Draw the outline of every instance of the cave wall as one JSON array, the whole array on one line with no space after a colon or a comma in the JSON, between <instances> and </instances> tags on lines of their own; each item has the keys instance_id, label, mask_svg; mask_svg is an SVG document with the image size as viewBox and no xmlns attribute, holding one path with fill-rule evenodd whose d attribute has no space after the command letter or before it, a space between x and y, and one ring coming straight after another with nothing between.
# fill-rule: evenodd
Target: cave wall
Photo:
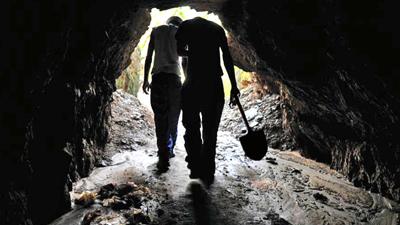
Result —
<instances>
[{"instance_id":1,"label":"cave wall","mask_svg":"<svg viewBox=\"0 0 400 225\"><path fill-rule=\"evenodd\" d=\"M2 2L0 9L0 24L3 31L2 36L0 73L1 91L0 131L2 135L0 169L3 180L0 189L0 220L2 224L44 224L69 209L68 187L73 180L86 175L101 156L102 147L107 139L106 127L111 94L114 89L114 79L129 63L129 56L149 22L149 14L145 9L151 7L167 8L187 4L197 9L215 11L220 17L231 36L230 42L235 63L244 69L256 72L276 92L280 95L284 105L283 120L288 132L296 138L298 147L304 155L329 164L349 177L355 184L395 199L400 200L399 143L396 139L399 129L399 82L396 58L399 54L399 33L394 22L400 21L394 10L394 1L373 2L360 5L346 1L286 0L271 0L267 1L245 0L180 1L176 0L152 1L117 0L112 2L104 0L94 2L71 0L47 1L7 0ZM47 205L44 212L39 205Z\"/></svg>"},{"instance_id":2,"label":"cave wall","mask_svg":"<svg viewBox=\"0 0 400 225\"><path fill-rule=\"evenodd\" d=\"M289 1L273 0L261 3L260 1L239 1L231 0L222 6L219 13L221 19L232 36L232 51L237 65L247 70L255 71L273 91L280 94L284 106L283 113L284 126L291 135L295 137L297 144L303 155L331 165L331 167L345 174L354 184L397 200L400 200L400 168L397 163L400 158L400 144L397 138L400 133L399 114L399 64L394 61L399 57L399 33L397 29L399 17L394 10L394 1L377 1L360 4L346 1L318 1L314 0L304 1Z\"/></svg>"},{"instance_id":3,"label":"cave wall","mask_svg":"<svg viewBox=\"0 0 400 225\"><path fill-rule=\"evenodd\" d=\"M0 76L2 85L1 92L2 105L0 115L2 141L1 146L0 169L2 177L0 192L0 224L46 224L70 209L69 191L74 180L87 175L101 157L104 145L107 140L107 120L110 113L110 96L115 89L114 84L115 76L129 65L130 55L150 21L150 14L144 9L139 9L136 1L96 1L62 1L5 1L1 3L0 17L2 30L7 32L2 35Z\"/></svg>"}]
</instances>

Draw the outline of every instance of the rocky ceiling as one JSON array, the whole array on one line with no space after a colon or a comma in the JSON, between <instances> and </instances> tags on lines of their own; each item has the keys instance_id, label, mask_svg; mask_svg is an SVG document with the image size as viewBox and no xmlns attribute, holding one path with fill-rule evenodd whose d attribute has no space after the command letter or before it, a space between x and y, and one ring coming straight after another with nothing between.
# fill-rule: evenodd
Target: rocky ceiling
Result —
<instances>
[{"instance_id":1,"label":"rocky ceiling","mask_svg":"<svg viewBox=\"0 0 400 225\"><path fill-rule=\"evenodd\" d=\"M114 80L129 63L129 56L148 26L150 19L148 9L153 7L166 8L189 5L199 10L208 10L218 14L231 37L230 44L236 64L246 70L255 71L270 89L280 95L284 105L283 119L286 132L295 138L297 146L305 156L324 162L344 174L357 185L382 194L396 200L400 200L400 170L398 163L400 158L398 134L400 134L399 117L399 47L398 14L393 0L357 3L342 0L276 0L260 1L252 0L138 1L130 0L98 1L66 0L50 1L6 0L1 3L0 22L2 29L1 60L0 68L1 94L0 129L2 136L0 164L2 183L0 190L0 221L4 224L45 224L69 209L68 189L74 180L87 175L101 155L101 149L107 139L107 119L110 113L109 105L111 94L115 89ZM53 205L45 212L40 209L42 204Z\"/></svg>"}]
</instances>

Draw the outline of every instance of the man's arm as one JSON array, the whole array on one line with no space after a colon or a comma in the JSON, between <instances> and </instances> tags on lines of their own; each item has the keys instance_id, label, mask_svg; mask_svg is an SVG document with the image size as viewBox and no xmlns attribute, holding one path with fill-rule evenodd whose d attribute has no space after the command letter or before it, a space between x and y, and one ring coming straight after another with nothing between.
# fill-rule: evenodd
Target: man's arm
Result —
<instances>
[{"instance_id":1,"label":"man's arm","mask_svg":"<svg viewBox=\"0 0 400 225\"><path fill-rule=\"evenodd\" d=\"M187 57L189 55L188 52L187 45L181 42L177 42L177 52L179 56Z\"/></svg>"},{"instance_id":2,"label":"man's arm","mask_svg":"<svg viewBox=\"0 0 400 225\"><path fill-rule=\"evenodd\" d=\"M184 56L183 55L181 63L183 72L185 77L186 79L187 77L187 69L188 61L188 57Z\"/></svg>"},{"instance_id":3,"label":"man's arm","mask_svg":"<svg viewBox=\"0 0 400 225\"><path fill-rule=\"evenodd\" d=\"M179 56L185 56L187 57L188 55L186 31L185 30L185 22L184 22L182 23L181 23L175 35L175 38L177 42L177 52Z\"/></svg>"},{"instance_id":4,"label":"man's arm","mask_svg":"<svg viewBox=\"0 0 400 225\"><path fill-rule=\"evenodd\" d=\"M150 68L152 63L153 54L154 50L154 35L152 31L150 38L150 41L148 47L148 49L145 61L144 74L144 80L142 88L145 94L148 94L149 88L150 90L150 85L148 80Z\"/></svg>"},{"instance_id":5,"label":"man's arm","mask_svg":"<svg viewBox=\"0 0 400 225\"><path fill-rule=\"evenodd\" d=\"M221 41L221 49L222 49L224 65L228 74L231 84L232 88L231 91L230 102L232 103L236 102L234 100L235 96L239 96L240 94L236 81L235 76L233 61L231 56L227 42L227 39L224 32L222 33L223 37Z\"/></svg>"}]
</instances>

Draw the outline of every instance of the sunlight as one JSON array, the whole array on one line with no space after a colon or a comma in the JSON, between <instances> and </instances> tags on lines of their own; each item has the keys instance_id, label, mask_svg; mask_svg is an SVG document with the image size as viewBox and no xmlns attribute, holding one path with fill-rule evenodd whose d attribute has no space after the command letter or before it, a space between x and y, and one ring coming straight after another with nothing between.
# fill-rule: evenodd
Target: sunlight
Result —
<instances>
[{"instance_id":1,"label":"sunlight","mask_svg":"<svg viewBox=\"0 0 400 225\"><path fill-rule=\"evenodd\" d=\"M191 19L197 17L201 17L214 22L222 26L222 24L218 16L212 13L208 13L207 11L203 11L199 12L187 6L185 7L174 8L166 10L160 10L154 7L151 11L151 22L149 28L146 32L141 38L138 46L141 50L141 54L144 59L146 56L148 44L150 37L151 32L153 28L161 25L165 24L167 19L172 16L179 16L182 20L186 20Z\"/></svg>"},{"instance_id":2,"label":"sunlight","mask_svg":"<svg viewBox=\"0 0 400 225\"><path fill-rule=\"evenodd\" d=\"M122 74L116 81L117 88L123 89L131 94L138 96L143 102L146 97L141 90L140 86L143 80L143 76L144 72L143 69L151 33L152 29L158 26L165 24L167 19L172 16L178 16L184 20L191 19L197 17L201 17L214 22L222 26L222 22L217 15L206 11L197 11L187 6L185 7L181 7L164 10L160 10L154 7L151 11L151 21L148 29L141 38L134 52L132 53L131 58L132 63ZM246 72L235 66L235 73L239 88L243 88L252 78L252 73ZM228 98L231 87L229 79L222 60L221 61L221 65L224 75L222 78L223 80L225 96ZM145 100L144 104L148 105ZM228 32L225 32L228 37Z\"/></svg>"}]
</instances>

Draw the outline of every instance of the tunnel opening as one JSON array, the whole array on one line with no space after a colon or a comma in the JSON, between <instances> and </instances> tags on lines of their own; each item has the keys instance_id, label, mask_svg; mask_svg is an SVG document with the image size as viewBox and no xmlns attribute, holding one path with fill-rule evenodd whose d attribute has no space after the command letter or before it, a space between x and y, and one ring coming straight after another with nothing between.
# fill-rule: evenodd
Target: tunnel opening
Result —
<instances>
[{"instance_id":1,"label":"tunnel opening","mask_svg":"<svg viewBox=\"0 0 400 225\"><path fill-rule=\"evenodd\" d=\"M282 143L295 143L286 149L299 149L302 155L322 161L341 173L333 175L341 180L343 174L355 185L398 201L400 196L398 163L400 147L396 135L399 131L399 98L385 86L385 82L399 80L389 76L399 72L392 59L381 52L395 53L395 48L377 43L398 34L392 30L392 23L376 9L391 8L389 3L377 6L367 5L367 13L359 13L357 7L341 2L324 1L317 6L310 3L271 1L267 8L256 1L218 1L193 1L189 5L198 10L216 12L233 39L231 45L235 64L247 71L254 71L252 79L256 79L262 97L250 100L248 115L278 111L267 120L275 123L265 131L283 130L288 139L276 144L279 149ZM165 9L179 6L178 1L120 1L116 4L105 1L92 3L63 2L69 7L61 7L48 3L38 4L22 0L32 11L13 22L21 32L7 24L4 28L15 32L4 37L7 44L0 49L7 54L1 68L2 81L5 77L2 99L8 108L1 111L1 129L5 135L0 163L3 172L13 167L13 173L5 173L4 184L0 190L0 221L11 224L44 224L69 210L68 191L72 182L88 176L95 166L102 166L101 157L107 141L107 121L111 113L110 100L115 88L115 80L129 64L130 55L150 22L148 10L155 7ZM326 188L332 193L343 193L337 198L349 202L353 196L361 203L356 208L363 213L355 219L352 211L344 217L378 224L383 215L390 215L394 225L399 219L394 202L382 200L386 204L371 212L366 209L377 196L344 184L345 189L334 189L323 179L310 179L312 187L305 192L316 194L314 198L326 207L335 207L331 194L319 195L316 190ZM248 181L260 192L283 184L276 181L271 172L263 171L272 176ZM16 4L6 3L1 9L6 19ZM278 102L270 109L253 106L267 101ZM238 130L239 122L227 118L224 123ZM285 157L309 163L306 159L288 153ZM326 174L331 174L330 168L312 164ZM280 212L289 221L300 221L291 215ZM289 201L284 204L301 208L306 206ZM44 213L40 205L56 205ZM304 193L301 187L284 193ZM280 179L294 181L289 186L297 186L296 182L283 175ZM280 219L275 212L269 214L264 217ZM278 162L268 158L266 168ZM368 47L372 42L378 47L369 52ZM292 170L290 174L298 175L305 171ZM254 173L248 171L247 175L237 174L240 179ZM233 197L239 196L227 187ZM343 221L343 214L335 215ZM255 116L255 125L260 124Z\"/></svg>"},{"instance_id":2,"label":"tunnel opening","mask_svg":"<svg viewBox=\"0 0 400 225\"><path fill-rule=\"evenodd\" d=\"M265 131L271 148L287 150L294 150L297 148L295 139L283 123L284 111L282 104L282 100L279 96L279 88L275 85L273 85L272 78L267 79L255 72L247 72L241 69L240 66L234 65L235 75L239 88L242 92L242 99L245 111L252 128ZM149 109L151 115L153 115L150 103L150 97L143 92L142 88L144 69L144 63L151 32L153 28L162 25L166 23L166 19L172 16L179 16L184 20L193 18L199 16L216 23L223 27L222 22L216 14L206 11L198 11L188 6L184 6L160 10L156 8L149 9L151 18L147 30L144 32L130 56L130 63L127 67L116 80L116 88L133 95L138 98L139 102ZM246 129L238 110L230 109L226 103L222 118L221 130L231 132L238 138ZM231 87L223 61L221 52L221 66L223 73L222 79L224 88L225 100L229 99ZM229 43L232 44L235 38L224 28ZM179 126L179 133L185 133L183 126ZM120 98L125 95L118 93L116 98ZM181 75L182 82L186 79ZM153 122L153 118L146 118ZM247 70L251 71L248 66Z\"/></svg>"},{"instance_id":3,"label":"tunnel opening","mask_svg":"<svg viewBox=\"0 0 400 225\"><path fill-rule=\"evenodd\" d=\"M117 199L106 195L100 204L105 207L130 207L123 206L126 196L119 196L120 184L127 188L145 188L146 184L157 193L157 188L164 188L162 193L166 192L175 197L174 202L178 208L183 207L179 195L186 186L177 184L173 179L179 181L186 180L182 176L188 174L179 168L185 168L184 164L174 161L177 165L170 173L161 178L174 189L165 188L153 182L139 183L143 176L152 176L148 172L153 170L155 157L155 138L152 134L153 125L148 121L152 121L149 103L141 91L141 82L145 55L148 42L149 32L154 26L164 23L169 16L179 14L186 19L200 14L189 8L174 8L163 11L152 9L149 29L144 33L130 57L131 61L129 65L116 80L116 87L137 96L138 100L119 90L113 94L115 104L111 114L115 123L122 135L111 137L112 148L117 149L117 154L112 156L111 162L106 163L103 169L96 168L93 176L81 179L75 183L71 197L77 205L91 204L92 199L97 199L96 195L103 195L102 190L109 188L111 192L116 191ZM285 125L285 112L283 100L285 94L274 78L265 79L265 75L260 75L254 72L242 74L237 66L237 78L244 78L242 88L246 113L253 127L265 130L272 148L292 150L297 148L296 141ZM343 183L330 184L332 178L327 178L329 183L324 183L323 179L318 178L319 172L324 173L334 174L327 166L301 157L297 152L282 153L272 150L273 154L267 156L267 162L262 166L273 165L279 165L274 169L278 170L280 163L286 168L294 162L305 170L311 168L313 173L305 173L313 179L312 188L325 188L340 195L350 191L351 187L342 188ZM163 223L183 223L191 220L175 214L176 219L169 220L164 216L155 215L146 203L141 203L140 209L134 208L132 217L122 214L118 211L112 218L108 212L101 211L97 213L88 212L79 216L65 217L73 220L80 219L84 216L83 220L94 224L100 221L112 223L125 223L130 219L135 221L135 215L145 220L159 220ZM227 151L238 150L238 146L232 147L230 143L235 143L231 136L238 136L243 132L244 126L238 113L226 107L221 125L222 132L221 136L220 149L226 156L218 155L220 161L233 161L238 160L237 155L228 154ZM267 220L290 224L288 221L297 221L304 218L289 215L282 212L277 213L279 205L262 205L262 211L272 207L274 210L268 212L268 216L256 222L261 223ZM281 171L270 176L282 176L296 186L293 192L303 192L303 185L307 178L288 178L289 174L302 174L303 170L294 169L289 171ZM258 173L255 178L249 181L250 187L259 190L268 190L272 181ZM234 208L226 207L227 212L231 212L232 220L227 223L227 218L223 218L225 224L242 224L249 214L239 219L240 215ZM219 175L229 177L229 173L240 176L244 179L251 177L248 173L242 174L236 170L244 169L231 167L224 165ZM132 120L141 121L132 129L140 129L141 136L125 136L130 131L125 128L133 124ZM313 194L307 201L316 200L323 202L328 201L324 191ZM155 203L157 209L167 213L177 209L173 207ZM260 169L244 159L238 159L247 167L255 171ZM182 162L184 153L183 139L180 138L180 149L177 153ZM317 212L312 223L320 222L325 214ZM147 110L132 111L127 108L140 108L140 104L147 105ZM221 206L230 202L222 198L213 204ZM232 183L227 182L216 188L228 189ZM244 189L238 188L233 191L247 193L249 188L244 185ZM332 159L319 156L319 160L329 164ZM211 211L204 204L201 212L193 212L200 215L206 211ZM129 166L143 173L142 176L135 174ZM287 160L289 164L278 160L276 156L281 154L282 159ZM212 221L222 219L214 215L207 219ZM365 198L363 191L361 197L353 193L352 198ZM115 167L118 172L112 172L107 166ZM351 213L340 217L344 222ZM291 212L305 213L300 209L295 209ZM63 224L63 220L57 220L53 224ZM189 16L185 16L185 10L193 13ZM207 18L208 12L201 12L202 16ZM131 118L127 117L127 114L135 115ZM159 24L153 23L159 18ZM152 143L153 147L145 146ZM283 201L290 201L289 197ZM144 199L149 198L145 194ZM229 86L224 87L229 90Z\"/></svg>"},{"instance_id":4,"label":"tunnel opening","mask_svg":"<svg viewBox=\"0 0 400 225\"><path fill-rule=\"evenodd\" d=\"M164 24L166 19L176 14L185 20L199 16L223 26L221 20L214 14L207 11L197 11L187 6L162 10L155 8L149 10L151 18L148 29L144 32L130 56L130 63L115 80L116 89L112 95L113 101L111 105L111 124L109 136L105 149L106 159L94 167L94 171L89 177L85 177L76 181L70 193L73 211L79 210L81 206L90 206L103 194L103 190L108 188L118 190L118 183L137 186L138 176L134 171L128 171L123 167L117 168L121 165L139 163L151 167L144 169L152 172L156 153L153 117L148 96L144 94L141 87L143 80L143 70L150 34L154 27ZM281 121L282 115L281 101L277 89L272 89L268 82L255 72L247 72L235 65L235 76L242 94L244 109L252 128L266 130L272 148L294 149L293 140L285 131ZM222 154L230 148L228 144L233 141L231 135L238 137L246 129L237 110L225 107L220 128L223 134L219 137L223 144L216 150ZM68 214L51 224L63 224L67 221L71 222L77 219L90 223L94 221L126 223L128 218L107 218L108 212L97 213L89 212L85 214L73 215ZM182 135L185 131L180 124L179 129L178 151L179 169L175 169L175 173L180 173L171 176L177 176L182 179L182 174L187 176L183 159L184 151ZM224 73L223 80L225 98L229 99L230 83L223 63L221 51L221 67ZM110 200L107 196L99 204L106 207L118 207L113 204L123 204L117 199ZM229 43L234 42L230 34L225 29ZM149 218L155 215L137 214ZM121 171L115 172L110 168L114 167ZM178 191L169 194L177 195ZM149 207L144 203L141 207ZM179 189L186 187L178 185ZM131 152L142 151L138 154ZM139 184L142 177L139 176ZM156 189L161 187L154 185ZM200 215L202 212L194 212ZM143 171L139 166L138 170Z\"/></svg>"},{"instance_id":5,"label":"tunnel opening","mask_svg":"<svg viewBox=\"0 0 400 225\"><path fill-rule=\"evenodd\" d=\"M282 118L282 110L277 88L270 85L268 81L261 76L247 68L249 72L243 70L238 66L234 64L235 75L239 89L243 92L245 100L244 99L245 114L249 117L251 125L257 129L263 129L268 134L268 138L271 139L270 145L274 148L282 148L286 150L295 149L294 139L285 129L281 122L276 122L276 120ZM223 27L222 22L216 14L206 11L198 11L188 6L183 6L161 10L155 8L149 9L151 19L149 23L148 28L141 37L135 48L130 56L130 63L127 67L116 80L116 88L133 95L137 97L141 103L145 106L152 112L149 95L145 94L142 89L144 69L144 63L152 29L166 23L166 19L172 16L179 16L184 20L191 19L198 16L214 22ZM227 112L223 114L223 120L222 129L232 131L238 137L245 128L237 111L225 107ZM227 74L222 57L222 52L220 52L221 66L223 73L222 79L224 88L225 99L229 100L231 86ZM268 106L263 107L259 107L263 97L268 98ZM234 41L229 32L224 27L229 43L233 43ZM256 114L262 114L265 113L265 120L259 116L256 119ZM266 113L267 108L274 108L273 112ZM185 82L183 74L180 81ZM272 118L275 118L275 123L270 122ZM179 132L185 132L181 126Z\"/></svg>"},{"instance_id":6,"label":"tunnel opening","mask_svg":"<svg viewBox=\"0 0 400 225\"><path fill-rule=\"evenodd\" d=\"M206 11L198 11L188 6L183 6L162 10L156 8L152 8L150 11L151 20L147 30L141 37L137 45L131 55L130 58L131 63L129 65L116 80L116 87L135 96L144 101L144 94L141 88L141 84L143 83L144 65L150 36L152 29L166 23L166 18L173 16L179 16L184 20L191 19L195 17L201 17L213 22L214 22L223 27L223 24L216 14ZM235 65L235 75L239 85L239 89L243 89L254 83L255 83L254 72L247 72ZM224 88L225 97L229 98L230 83L228 77L226 76L227 72L221 59L221 66L225 75L222 77ZM225 29L225 32L228 36L229 40L229 34ZM184 77L182 75L182 82L184 81ZM222 59L222 51L221 53L221 57Z\"/></svg>"}]
</instances>

